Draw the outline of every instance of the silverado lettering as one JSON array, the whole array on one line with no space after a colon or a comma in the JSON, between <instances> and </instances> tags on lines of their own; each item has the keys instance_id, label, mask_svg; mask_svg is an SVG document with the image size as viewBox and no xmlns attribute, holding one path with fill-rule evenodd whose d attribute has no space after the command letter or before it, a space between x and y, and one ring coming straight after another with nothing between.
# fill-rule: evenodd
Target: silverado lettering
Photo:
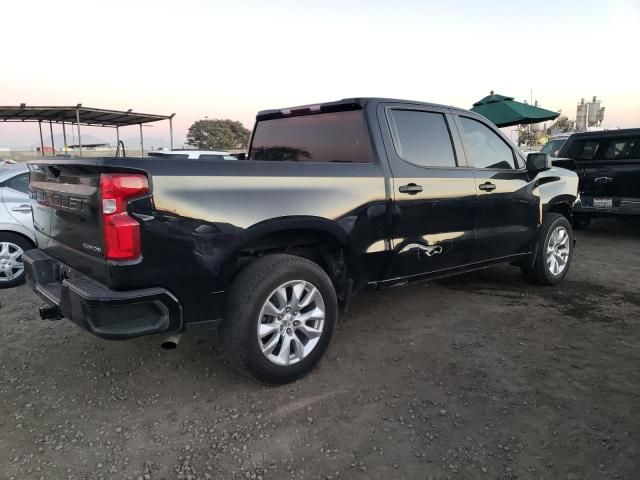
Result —
<instances>
[{"instance_id":1,"label":"silverado lettering","mask_svg":"<svg viewBox=\"0 0 640 480\"><path fill-rule=\"evenodd\" d=\"M87 207L87 199L82 197L65 194L47 190L34 188L32 187L30 191L31 198L40 204L53 207L57 209L63 209L76 211L82 213L89 213L89 209Z\"/></svg>"}]
</instances>

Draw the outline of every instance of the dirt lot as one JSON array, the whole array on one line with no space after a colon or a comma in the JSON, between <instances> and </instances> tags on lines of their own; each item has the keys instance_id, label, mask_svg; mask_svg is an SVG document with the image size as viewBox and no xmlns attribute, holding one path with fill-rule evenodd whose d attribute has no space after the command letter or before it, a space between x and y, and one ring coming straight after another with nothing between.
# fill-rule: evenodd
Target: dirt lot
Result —
<instances>
[{"instance_id":1,"label":"dirt lot","mask_svg":"<svg viewBox=\"0 0 640 480\"><path fill-rule=\"evenodd\" d=\"M36 297L25 287L0 292L0 478L31 479L186 479L377 478L638 479L640 462L640 227L600 220L578 235L578 247L568 279L557 288L536 288L523 283L517 269L505 266L444 281L358 296L347 321L340 325L326 358L309 377L288 387L264 388L234 374L222 358L216 339L204 336L185 337L177 351L161 351L153 337L118 343L98 340L67 321L47 323L36 319Z\"/></svg>"}]
</instances>

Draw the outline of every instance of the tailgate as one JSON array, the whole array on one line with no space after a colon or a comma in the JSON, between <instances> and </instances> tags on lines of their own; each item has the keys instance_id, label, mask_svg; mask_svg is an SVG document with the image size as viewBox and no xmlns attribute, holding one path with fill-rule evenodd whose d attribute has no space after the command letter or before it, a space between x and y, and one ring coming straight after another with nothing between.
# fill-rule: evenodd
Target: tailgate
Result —
<instances>
[{"instance_id":1,"label":"tailgate","mask_svg":"<svg viewBox=\"0 0 640 480\"><path fill-rule=\"evenodd\" d=\"M64 264L106 284L109 284L109 263L105 255L105 244L103 218L101 204L101 176L110 169L104 166L99 159L86 159L78 158L67 160L42 160L30 162L30 192L35 232L38 247Z\"/></svg>"}]
</instances>

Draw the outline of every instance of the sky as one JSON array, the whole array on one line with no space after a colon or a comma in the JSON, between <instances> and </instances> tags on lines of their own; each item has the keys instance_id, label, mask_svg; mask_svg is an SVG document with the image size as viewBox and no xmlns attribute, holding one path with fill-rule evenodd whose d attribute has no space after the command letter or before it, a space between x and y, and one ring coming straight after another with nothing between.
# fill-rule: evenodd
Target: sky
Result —
<instances>
[{"instance_id":1,"label":"sky","mask_svg":"<svg viewBox=\"0 0 640 480\"><path fill-rule=\"evenodd\" d=\"M605 127L640 127L640 0L574 1L517 1L335 0L307 1L211 0L149 1L1 0L0 105L77 105L175 115L176 145L181 145L191 122L203 118L231 118L252 128L257 111L352 97L375 96L419 100L468 108L491 90L523 100L532 97L543 106L575 118L575 107L581 97L599 96L606 108ZM39 144L37 125L0 124L0 146L26 146ZM165 122L145 129L145 136L168 139L168 126ZM112 130L88 129L87 133L109 139ZM138 127L126 127L120 135L134 138Z\"/></svg>"}]
</instances>

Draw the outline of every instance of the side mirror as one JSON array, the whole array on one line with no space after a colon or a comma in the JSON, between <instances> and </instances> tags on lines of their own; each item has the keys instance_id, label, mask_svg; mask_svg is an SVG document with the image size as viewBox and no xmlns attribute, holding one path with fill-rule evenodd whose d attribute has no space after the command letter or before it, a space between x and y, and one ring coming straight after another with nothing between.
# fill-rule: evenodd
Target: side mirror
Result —
<instances>
[{"instance_id":1,"label":"side mirror","mask_svg":"<svg viewBox=\"0 0 640 480\"><path fill-rule=\"evenodd\" d=\"M536 174L542 171L549 170L552 166L551 160L548 154L544 153L529 153L527 156L526 166L528 171L532 174Z\"/></svg>"}]
</instances>

